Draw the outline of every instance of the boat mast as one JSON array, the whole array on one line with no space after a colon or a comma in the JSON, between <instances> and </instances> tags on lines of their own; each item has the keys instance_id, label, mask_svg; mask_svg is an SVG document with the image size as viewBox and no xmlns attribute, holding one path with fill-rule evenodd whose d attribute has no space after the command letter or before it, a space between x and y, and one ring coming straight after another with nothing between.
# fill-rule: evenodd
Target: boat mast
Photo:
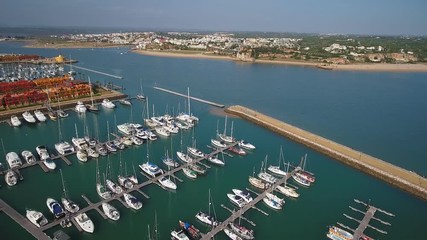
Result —
<instances>
[{"instance_id":1,"label":"boat mast","mask_svg":"<svg viewBox=\"0 0 427 240\"><path fill-rule=\"evenodd\" d=\"M234 121L232 121L231 128L231 136L230 136L232 140L233 134L233 127Z\"/></svg>"},{"instance_id":2,"label":"boat mast","mask_svg":"<svg viewBox=\"0 0 427 240\"><path fill-rule=\"evenodd\" d=\"M64 198L67 198L67 192L65 186L65 184L63 178L62 169L59 169L60 171L61 178L63 189Z\"/></svg>"},{"instance_id":3,"label":"boat mast","mask_svg":"<svg viewBox=\"0 0 427 240\"><path fill-rule=\"evenodd\" d=\"M76 124L75 125L76 138L78 138L78 132Z\"/></svg>"},{"instance_id":4,"label":"boat mast","mask_svg":"<svg viewBox=\"0 0 427 240\"><path fill-rule=\"evenodd\" d=\"M227 115L225 115L225 123L223 135L226 136L227 122Z\"/></svg>"},{"instance_id":5,"label":"boat mast","mask_svg":"<svg viewBox=\"0 0 427 240\"><path fill-rule=\"evenodd\" d=\"M89 85L90 89L91 99L92 108L94 106L93 97L92 84L91 86L90 76L88 76Z\"/></svg>"},{"instance_id":6,"label":"boat mast","mask_svg":"<svg viewBox=\"0 0 427 240\"><path fill-rule=\"evenodd\" d=\"M107 136L108 142L110 142L110 138L109 127L109 121L107 121Z\"/></svg>"},{"instance_id":7,"label":"boat mast","mask_svg":"<svg viewBox=\"0 0 427 240\"><path fill-rule=\"evenodd\" d=\"M60 125L60 121L58 118L58 126L59 138L59 142L62 142L62 134Z\"/></svg>"},{"instance_id":8,"label":"boat mast","mask_svg":"<svg viewBox=\"0 0 427 240\"><path fill-rule=\"evenodd\" d=\"M189 87L187 87L187 95L188 101L187 99L188 103L188 115L191 116L190 100L190 98Z\"/></svg>"}]
</instances>

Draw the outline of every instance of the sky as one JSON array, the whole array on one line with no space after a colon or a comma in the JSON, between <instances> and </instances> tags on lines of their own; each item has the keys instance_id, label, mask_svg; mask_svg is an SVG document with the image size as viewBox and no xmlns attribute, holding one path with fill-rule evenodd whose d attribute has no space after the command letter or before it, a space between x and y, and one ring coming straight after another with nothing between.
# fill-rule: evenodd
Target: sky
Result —
<instances>
[{"instance_id":1,"label":"sky","mask_svg":"<svg viewBox=\"0 0 427 240\"><path fill-rule=\"evenodd\" d=\"M23 26L48 27L99 27L149 29L160 29L222 31L294 32L299 33L353 34L396 35L427 35L427 0L292 0L216 0L212 1L196 0L71 0L1 0L0 5L0 26L16 27Z\"/></svg>"}]
</instances>

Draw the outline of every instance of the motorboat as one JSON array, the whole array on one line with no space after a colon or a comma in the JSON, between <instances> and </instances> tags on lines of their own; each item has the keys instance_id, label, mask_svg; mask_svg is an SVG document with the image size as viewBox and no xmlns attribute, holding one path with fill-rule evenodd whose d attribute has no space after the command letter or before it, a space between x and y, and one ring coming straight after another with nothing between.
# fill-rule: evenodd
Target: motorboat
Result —
<instances>
[{"instance_id":1,"label":"motorboat","mask_svg":"<svg viewBox=\"0 0 427 240\"><path fill-rule=\"evenodd\" d=\"M47 198L46 204L50 211L55 217L56 218L60 218L66 215L62 207L55 199L51 198Z\"/></svg>"},{"instance_id":2,"label":"motorboat","mask_svg":"<svg viewBox=\"0 0 427 240\"><path fill-rule=\"evenodd\" d=\"M245 239L249 240L254 239L254 231L246 228L233 222L229 224L231 230L244 239Z\"/></svg>"},{"instance_id":3,"label":"motorboat","mask_svg":"<svg viewBox=\"0 0 427 240\"><path fill-rule=\"evenodd\" d=\"M299 172L295 172L297 173L292 174L292 178L298 183L302 185L303 186L308 187L312 184L309 181L302 177L300 173Z\"/></svg>"},{"instance_id":4,"label":"motorboat","mask_svg":"<svg viewBox=\"0 0 427 240\"><path fill-rule=\"evenodd\" d=\"M174 230L171 233L171 237L172 235L173 239L180 240L190 240L190 238L184 233L184 229L183 231L182 229L178 231Z\"/></svg>"},{"instance_id":5,"label":"motorboat","mask_svg":"<svg viewBox=\"0 0 427 240\"><path fill-rule=\"evenodd\" d=\"M179 159L184 162L187 163L191 163L193 161L193 157L192 159L188 154L184 154L184 153L178 151L177 154L178 159Z\"/></svg>"},{"instance_id":6,"label":"motorboat","mask_svg":"<svg viewBox=\"0 0 427 240\"><path fill-rule=\"evenodd\" d=\"M299 195L295 190L295 189L285 185L286 186L283 186L279 185L278 187L277 185L277 190L284 195L289 197L298 198L299 196Z\"/></svg>"},{"instance_id":7,"label":"motorboat","mask_svg":"<svg viewBox=\"0 0 427 240\"><path fill-rule=\"evenodd\" d=\"M189 167L192 170L198 174L205 174L206 171L207 170L202 167L196 164L189 164L188 168Z\"/></svg>"},{"instance_id":8,"label":"motorboat","mask_svg":"<svg viewBox=\"0 0 427 240\"><path fill-rule=\"evenodd\" d=\"M103 202L102 205L102 209L106 216L110 219L116 221L120 218L120 214L118 210L110 204L105 202Z\"/></svg>"},{"instance_id":9,"label":"motorboat","mask_svg":"<svg viewBox=\"0 0 427 240\"><path fill-rule=\"evenodd\" d=\"M350 233L338 227L334 226L330 226L329 229L328 233L326 235L329 239L334 240L349 240L353 239L353 235Z\"/></svg>"},{"instance_id":10,"label":"motorboat","mask_svg":"<svg viewBox=\"0 0 427 240\"><path fill-rule=\"evenodd\" d=\"M246 201L241 197L234 194L232 194L228 193L227 196L231 202L240 208L241 208L246 205Z\"/></svg>"},{"instance_id":11,"label":"motorboat","mask_svg":"<svg viewBox=\"0 0 427 240\"><path fill-rule=\"evenodd\" d=\"M273 199L266 197L263 198L264 203L265 203L270 207L276 210L278 210L282 209L282 205L277 202Z\"/></svg>"},{"instance_id":12,"label":"motorboat","mask_svg":"<svg viewBox=\"0 0 427 240\"><path fill-rule=\"evenodd\" d=\"M284 205L285 204L285 200L271 193L266 193L266 197L267 197L273 200L281 205Z\"/></svg>"},{"instance_id":13,"label":"motorboat","mask_svg":"<svg viewBox=\"0 0 427 240\"><path fill-rule=\"evenodd\" d=\"M22 115L25 121L27 121L29 123L35 123L36 121L36 120L32 114L30 112L26 111L27 112L22 113Z\"/></svg>"},{"instance_id":14,"label":"motorboat","mask_svg":"<svg viewBox=\"0 0 427 240\"><path fill-rule=\"evenodd\" d=\"M6 172L5 177L5 181L8 186L12 186L16 185L18 180L18 176L14 170L10 169Z\"/></svg>"},{"instance_id":15,"label":"motorboat","mask_svg":"<svg viewBox=\"0 0 427 240\"><path fill-rule=\"evenodd\" d=\"M69 116L69 114L64 111L60 109L58 110L57 111L57 116L59 116L61 118L65 118Z\"/></svg>"},{"instance_id":16,"label":"motorboat","mask_svg":"<svg viewBox=\"0 0 427 240\"><path fill-rule=\"evenodd\" d=\"M66 210L71 213L75 213L79 211L80 209L78 205L74 202L68 198L64 197L62 197L61 200L61 202L65 209Z\"/></svg>"},{"instance_id":17,"label":"motorboat","mask_svg":"<svg viewBox=\"0 0 427 240\"><path fill-rule=\"evenodd\" d=\"M112 192L116 194L121 194L123 191L123 189L118 185L112 181L108 179L106 181L106 185L108 189Z\"/></svg>"},{"instance_id":18,"label":"motorboat","mask_svg":"<svg viewBox=\"0 0 427 240\"><path fill-rule=\"evenodd\" d=\"M196 148L192 147L187 147L187 152L194 156L194 157L201 158L199 157L204 157L205 155L205 154Z\"/></svg>"},{"instance_id":19,"label":"motorboat","mask_svg":"<svg viewBox=\"0 0 427 240\"><path fill-rule=\"evenodd\" d=\"M76 153L76 155L79 161L83 162L87 162L88 158L88 156L85 150L77 150Z\"/></svg>"},{"instance_id":20,"label":"motorboat","mask_svg":"<svg viewBox=\"0 0 427 240\"><path fill-rule=\"evenodd\" d=\"M147 161L147 162L141 165L139 165L140 169L150 176L151 177L155 177L164 173L165 172L161 169L155 164Z\"/></svg>"},{"instance_id":21,"label":"motorboat","mask_svg":"<svg viewBox=\"0 0 427 240\"><path fill-rule=\"evenodd\" d=\"M64 155L72 153L75 151L74 147L72 145L65 141L64 141L55 144L55 148L58 153L62 155Z\"/></svg>"},{"instance_id":22,"label":"motorboat","mask_svg":"<svg viewBox=\"0 0 427 240\"><path fill-rule=\"evenodd\" d=\"M253 186L260 189L266 189L268 186L269 185L265 183L261 180L255 177L249 176L249 183Z\"/></svg>"},{"instance_id":23,"label":"motorboat","mask_svg":"<svg viewBox=\"0 0 427 240\"><path fill-rule=\"evenodd\" d=\"M162 126L157 126L159 127L155 127L155 129L154 129L157 135L165 137L169 137L170 136L170 132L165 128Z\"/></svg>"},{"instance_id":24,"label":"motorboat","mask_svg":"<svg viewBox=\"0 0 427 240\"><path fill-rule=\"evenodd\" d=\"M211 139L211 143L214 147L221 148L226 148L227 146L224 141L220 141L213 139Z\"/></svg>"},{"instance_id":25,"label":"motorboat","mask_svg":"<svg viewBox=\"0 0 427 240\"><path fill-rule=\"evenodd\" d=\"M197 177L197 176L196 172L195 172L189 168L186 167L182 169L184 174L188 177L192 179L196 179Z\"/></svg>"},{"instance_id":26,"label":"motorboat","mask_svg":"<svg viewBox=\"0 0 427 240\"><path fill-rule=\"evenodd\" d=\"M207 159L208 161L214 164L220 165L223 166L225 165L225 162L219 159L215 156L209 156Z\"/></svg>"},{"instance_id":27,"label":"motorboat","mask_svg":"<svg viewBox=\"0 0 427 240\"><path fill-rule=\"evenodd\" d=\"M49 118L52 120L57 120L58 117L57 112L53 111L49 111L48 114Z\"/></svg>"},{"instance_id":28,"label":"motorboat","mask_svg":"<svg viewBox=\"0 0 427 240\"><path fill-rule=\"evenodd\" d=\"M201 238L201 234L199 230L195 227L189 223L187 222L179 221L179 224L184 231L193 239L199 239Z\"/></svg>"},{"instance_id":29,"label":"motorboat","mask_svg":"<svg viewBox=\"0 0 427 240\"><path fill-rule=\"evenodd\" d=\"M141 145L143 144L143 140L142 140L139 138L135 136L131 136L130 139L135 145Z\"/></svg>"},{"instance_id":30,"label":"motorboat","mask_svg":"<svg viewBox=\"0 0 427 240\"><path fill-rule=\"evenodd\" d=\"M50 158L48 158L45 160L41 162L50 170L54 170L56 169L56 165L54 161Z\"/></svg>"},{"instance_id":31,"label":"motorboat","mask_svg":"<svg viewBox=\"0 0 427 240\"><path fill-rule=\"evenodd\" d=\"M125 193L123 194L125 201L129 206L130 207L136 210L140 209L142 207L142 203L135 197L128 193Z\"/></svg>"},{"instance_id":32,"label":"motorboat","mask_svg":"<svg viewBox=\"0 0 427 240\"><path fill-rule=\"evenodd\" d=\"M110 191L106 188L105 187L103 184L99 183L96 184L96 189L99 196L103 199L108 199L112 197L112 195Z\"/></svg>"},{"instance_id":33,"label":"motorboat","mask_svg":"<svg viewBox=\"0 0 427 240\"><path fill-rule=\"evenodd\" d=\"M42 212L37 211L28 209L27 211L26 209L26 216L28 220L36 226L40 228L48 223L48 221L45 216L44 216Z\"/></svg>"},{"instance_id":34,"label":"motorboat","mask_svg":"<svg viewBox=\"0 0 427 240\"><path fill-rule=\"evenodd\" d=\"M224 232L230 239L235 240L242 240L242 238L240 237L230 229L228 227L223 230Z\"/></svg>"},{"instance_id":35,"label":"motorboat","mask_svg":"<svg viewBox=\"0 0 427 240\"><path fill-rule=\"evenodd\" d=\"M198 220L210 226L211 226L215 227L219 225L219 222L215 220L212 216L203 212L199 211L195 216Z\"/></svg>"},{"instance_id":36,"label":"motorboat","mask_svg":"<svg viewBox=\"0 0 427 240\"><path fill-rule=\"evenodd\" d=\"M133 104L129 101L131 100L125 99L120 99L119 102L123 105L130 106Z\"/></svg>"},{"instance_id":37,"label":"motorboat","mask_svg":"<svg viewBox=\"0 0 427 240\"><path fill-rule=\"evenodd\" d=\"M78 113L85 113L87 110L86 106L82 103L84 102L78 101L75 107L75 111Z\"/></svg>"},{"instance_id":38,"label":"motorboat","mask_svg":"<svg viewBox=\"0 0 427 240\"><path fill-rule=\"evenodd\" d=\"M243 149L240 149L242 148L232 146L232 147L227 148L227 150L235 154L242 155L242 156L247 154L246 153Z\"/></svg>"},{"instance_id":39,"label":"motorboat","mask_svg":"<svg viewBox=\"0 0 427 240\"><path fill-rule=\"evenodd\" d=\"M21 155L25 161L29 164L36 162L36 159L32 152L27 150L23 150L25 151L22 151Z\"/></svg>"},{"instance_id":40,"label":"motorboat","mask_svg":"<svg viewBox=\"0 0 427 240\"><path fill-rule=\"evenodd\" d=\"M157 140L157 135L152 132L149 130L145 130L145 135L147 136L148 140L152 141Z\"/></svg>"},{"instance_id":41,"label":"motorboat","mask_svg":"<svg viewBox=\"0 0 427 240\"><path fill-rule=\"evenodd\" d=\"M86 213L80 213L75 216L74 217L74 218L77 223L85 232L92 233L94 232L94 225L92 221L87 215Z\"/></svg>"},{"instance_id":42,"label":"motorboat","mask_svg":"<svg viewBox=\"0 0 427 240\"><path fill-rule=\"evenodd\" d=\"M246 141L242 140L238 143L238 146L244 149L249 150L254 150L256 147L252 144Z\"/></svg>"},{"instance_id":43,"label":"motorboat","mask_svg":"<svg viewBox=\"0 0 427 240\"><path fill-rule=\"evenodd\" d=\"M145 100L145 96L142 94L137 94L135 98L139 100Z\"/></svg>"},{"instance_id":44,"label":"motorboat","mask_svg":"<svg viewBox=\"0 0 427 240\"><path fill-rule=\"evenodd\" d=\"M165 176L161 177L158 180L159 183L166 188L173 189L171 190L175 190L177 189L177 185L169 178Z\"/></svg>"},{"instance_id":45,"label":"motorboat","mask_svg":"<svg viewBox=\"0 0 427 240\"><path fill-rule=\"evenodd\" d=\"M43 161L49 158L50 158L50 156L46 147L47 146L41 145L40 145L36 147L36 151L39 156L40 160Z\"/></svg>"},{"instance_id":46,"label":"motorboat","mask_svg":"<svg viewBox=\"0 0 427 240\"><path fill-rule=\"evenodd\" d=\"M40 110L36 110L35 109L34 114L38 121L43 122L45 122L47 119L45 115Z\"/></svg>"},{"instance_id":47,"label":"motorboat","mask_svg":"<svg viewBox=\"0 0 427 240\"><path fill-rule=\"evenodd\" d=\"M11 123L12 126L17 127L21 125L22 123L16 115L12 115L10 119Z\"/></svg>"},{"instance_id":48,"label":"motorboat","mask_svg":"<svg viewBox=\"0 0 427 240\"><path fill-rule=\"evenodd\" d=\"M115 104L108 99L105 99L103 100L101 105L106 108L110 109L114 109L116 107Z\"/></svg>"},{"instance_id":49,"label":"motorboat","mask_svg":"<svg viewBox=\"0 0 427 240\"><path fill-rule=\"evenodd\" d=\"M15 152L10 152L6 154L6 160L11 170L12 169L18 168L22 166L22 162L17 153Z\"/></svg>"},{"instance_id":50,"label":"motorboat","mask_svg":"<svg viewBox=\"0 0 427 240\"><path fill-rule=\"evenodd\" d=\"M251 202L253 199L250 193L250 192L238 189L232 189L232 192L236 195L240 197L247 203Z\"/></svg>"},{"instance_id":51,"label":"motorboat","mask_svg":"<svg viewBox=\"0 0 427 240\"><path fill-rule=\"evenodd\" d=\"M262 172L262 170L258 175L259 178L264 181L268 183L273 184L277 181L277 178L266 172Z\"/></svg>"}]
</instances>

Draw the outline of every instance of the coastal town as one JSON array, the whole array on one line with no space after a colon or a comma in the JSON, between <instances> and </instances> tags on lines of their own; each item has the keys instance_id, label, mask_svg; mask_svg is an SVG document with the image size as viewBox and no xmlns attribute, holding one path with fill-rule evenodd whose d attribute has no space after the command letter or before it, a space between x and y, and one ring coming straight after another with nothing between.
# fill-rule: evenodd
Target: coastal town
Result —
<instances>
[{"instance_id":1,"label":"coastal town","mask_svg":"<svg viewBox=\"0 0 427 240\"><path fill-rule=\"evenodd\" d=\"M423 63L427 61L427 39L423 37L360 36L342 35L313 35L274 33L265 34L249 33L228 33L224 32L208 33L176 32L122 32L124 33L74 34L52 35L47 37L35 39L28 47L36 47L62 48L73 47L105 47L130 46L135 50L143 52L163 52L181 54L202 54L206 56L228 57L237 60L250 62L262 60L302 62L316 64L320 66L355 64L378 63L390 63L394 64L409 63ZM0 41L7 41L19 39L24 40L26 38L18 37L2 36Z\"/></svg>"}]
</instances>

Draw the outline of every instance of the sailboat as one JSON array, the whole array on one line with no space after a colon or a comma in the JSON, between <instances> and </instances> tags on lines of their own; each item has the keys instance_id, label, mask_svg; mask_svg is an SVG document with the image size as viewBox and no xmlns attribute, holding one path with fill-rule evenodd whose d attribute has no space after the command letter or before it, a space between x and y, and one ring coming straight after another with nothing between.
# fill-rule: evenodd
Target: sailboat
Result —
<instances>
[{"instance_id":1,"label":"sailboat","mask_svg":"<svg viewBox=\"0 0 427 240\"><path fill-rule=\"evenodd\" d=\"M236 140L233 136L233 123L232 121L231 131L231 135L229 136L226 135L227 123L227 116L226 114L225 119L224 132L221 134L218 133L218 137L223 141L227 143L232 143L236 142Z\"/></svg>"},{"instance_id":2,"label":"sailboat","mask_svg":"<svg viewBox=\"0 0 427 240\"><path fill-rule=\"evenodd\" d=\"M249 176L249 183L253 186L260 189L264 189L268 188L269 184L267 183L265 183L261 180L253 176ZM255 170L253 170L253 175L255 174Z\"/></svg>"},{"instance_id":3,"label":"sailboat","mask_svg":"<svg viewBox=\"0 0 427 240\"><path fill-rule=\"evenodd\" d=\"M147 118L144 119L144 123L147 127L151 128L155 128L157 125L157 123L151 118L149 116L148 99L148 97L146 103L146 107L145 109L147 114ZM154 110L153 113L154 115Z\"/></svg>"},{"instance_id":4,"label":"sailboat","mask_svg":"<svg viewBox=\"0 0 427 240\"><path fill-rule=\"evenodd\" d=\"M63 197L61 198L61 202L66 210L71 213L75 213L79 211L80 208L79 207L77 204L68 198L67 193L65 186L65 184L63 178L62 169L60 169L60 172L63 189Z\"/></svg>"},{"instance_id":5,"label":"sailboat","mask_svg":"<svg viewBox=\"0 0 427 240\"><path fill-rule=\"evenodd\" d=\"M58 128L59 138L59 142L54 145L56 150L59 154L63 155L71 153L75 151L74 147L66 141L63 141L62 137L62 133L61 128L60 121L58 121Z\"/></svg>"},{"instance_id":6,"label":"sailboat","mask_svg":"<svg viewBox=\"0 0 427 240\"><path fill-rule=\"evenodd\" d=\"M294 188L287 186L287 182L285 179L285 182L283 186L279 185L277 186L277 190L284 195L288 197L297 198L299 197L299 195ZM288 172L289 166L289 162L286 171L286 175Z\"/></svg>"},{"instance_id":7,"label":"sailboat","mask_svg":"<svg viewBox=\"0 0 427 240\"><path fill-rule=\"evenodd\" d=\"M18 180L18 176L14 170L10 167L10 164L8 164L9 168L6 173L5 176L5 182L6 182L8 186L12 186L16 185ZM3 139L1 139L2 147L4 154L5 152L4 146L3 142ZM6 157L6 154L5 155Z\"/></svg>"},{"instance_id":8,"label":"sailboat","mask_svg":"<svg viewBox=\"0 0 427 240\"><path fill-rule=\"evenodd\" d=\"M281 176L286 176L286 172L280 169L281 163L284 159L282 147L281 145L280 150L278 162L278 165L271 165L266 169L269 171L274 174Z\"/></svg>"},{"instance_id":9,"label":"sailboat","mask_svg":"<svg viewBox=\"0 0 427 240\"><path fill-rule=\"evenodd\" d=\"M195 215L196 219L197 219L202 222L212 227L214 227L218 226L219 222L217 221L216 220L214 216L213 218L210 214L210 209L212 204L213 207L212 201L211 203L211 199L210 188L209 190L208 207L208 214L204 213L205 212L200 211ZM215 211L214 214L215 216Z\"/></svg>"},{"instance_id":10,"label":"sailboat","mask_svg":"<svg viewBox=\"0 0 427 240\"><path fill-rule=\"evenodd\" d=\"M106 185L108 189L112 192L116 194L121 194L123 191L123 189L117 184L108 178L111 177L112 177L111 162L110 164L109 156L107 156L107 172Z\"/></svg>"},{"instance_id":11,"label":"sailboat","mask_svg":"<svg viewBox=\"0 0 427 240\"><path fill-rule=\"evenodd\" d=\"M100 175L99 173L99 169L98 160L96 160L96 189L99 196L104 199L108 199L112 196L110 191L108 189L107 190L105 186L101 181Z\"/></svg>"},{"instance_id":12,"label":"sailboat","mask_svg":"<svg viewBox=\"0 0 427 240\"><path fill-rule=\"evenodd\" d=\"M140 84L141 92L140 93L136 95L136 99L141 100L145 100L146 98L144 94L143 93L142 82L140 79Z\"/></svg>"},{"instance_id":13,"label":"sailboat","mask_svg":"<svg viewBox=\"0 0 427 240\"><path fill-rule=\"evenodd\" d=\"M91 112L98 112L99 110L98 106L94 105L93 94L92 83L91 85L90 77L88 77L89 85L90 89L91 103L92 104L86 104L86 109Z\"/></svg>"},{"instance_id":14,"label":"sailboat","mask_svg":"<svg viewBox=\"0 0 427 240\"><path fill-rule=\"evenodd\" d=\"M305 154L304 158L301 158L301 160L298 171L297 172L300 178L301 178L311 183L313 183L315 182L315 178L314 174L305 170L305 167L307 158L307 154Z\"/></svg>"},{"instance_id":15,"label":"sailboat","mask_svg":"<svg viewBox=\"0 0 427 240\"><path fill-rule=\"evenodd\" d=\"M180 166L180 165L177 161L176 162L173 158L172 139L171 137L171 152L172 156L170 157L169 158L168 150L166 150L166 153L164 158L162 159L163 163L169 167L176 168Z\"/></svg>"},{"instance_id":16,"label":"sailboat","mask_svg":"<svg viewBox=\"0 0 427 240\"><path fill-rule=\"evenodd\" d=\"M176 190L177 188L177 186L175 182L171 180L171 178L170 174L167 176L163 176L158 179L158 182L164 187L169 189Z\"/></svg>"},{"instance_id":17,"label":"sailboat","mask_svg":"<svg viewBox=\"0 0 427 240\"><path fill-rule=\"evenodd\" d=\"M199 121L199 117L198 119L197 117L192 115L191 110L190 101L190 97L189 88L187 88L187 97L188 109L188 113L184 113L184 112L177 114L179 115L175 118L178 120L182 122L184 122L190 124L190 126L192 126Z\"/></svg>"},{"instance_id":18,"label":"sailboat","mask_svg":"<svg viewBox=\"0 0 427 240\"><path fill-rule=\"evenodd\" d=\"M118 182L120 185L121 186L126 189L130 189L134 187L134 186L133 182L129 179L128 180L126 168L126 162L125 165L125 174L123 174L122 162L121 151L119 155L119 160L120 174L118 176Z\"/></svg>"},{"instance_id":19,"label":"sailboat","mask_svg":"<svg viewBox=\"0 0 427 240\"><path fill-rule=\"evenodd\" d=\"M102 206L103 211L108 218L112 220L116 221L120 218L120 214L118 210L115 207L108 203L104 202L103 201Z\"/></svg>"},{"instance_id":20,"label":"sailboat","mask_svg":"<svg viewBox=\"0 0 427 240\"><path fill-rule=\"evenodd\" d=\"M266 172L265 168L264 167L267 164L268 156L267 154L263 162L262 163L260 171L258 175L259 178L266 182L270 184L274 184L277 180L277 178L276 178L270 174ZM265 161L265 165L264 164Z\"/></svg>"}]
</instances>

